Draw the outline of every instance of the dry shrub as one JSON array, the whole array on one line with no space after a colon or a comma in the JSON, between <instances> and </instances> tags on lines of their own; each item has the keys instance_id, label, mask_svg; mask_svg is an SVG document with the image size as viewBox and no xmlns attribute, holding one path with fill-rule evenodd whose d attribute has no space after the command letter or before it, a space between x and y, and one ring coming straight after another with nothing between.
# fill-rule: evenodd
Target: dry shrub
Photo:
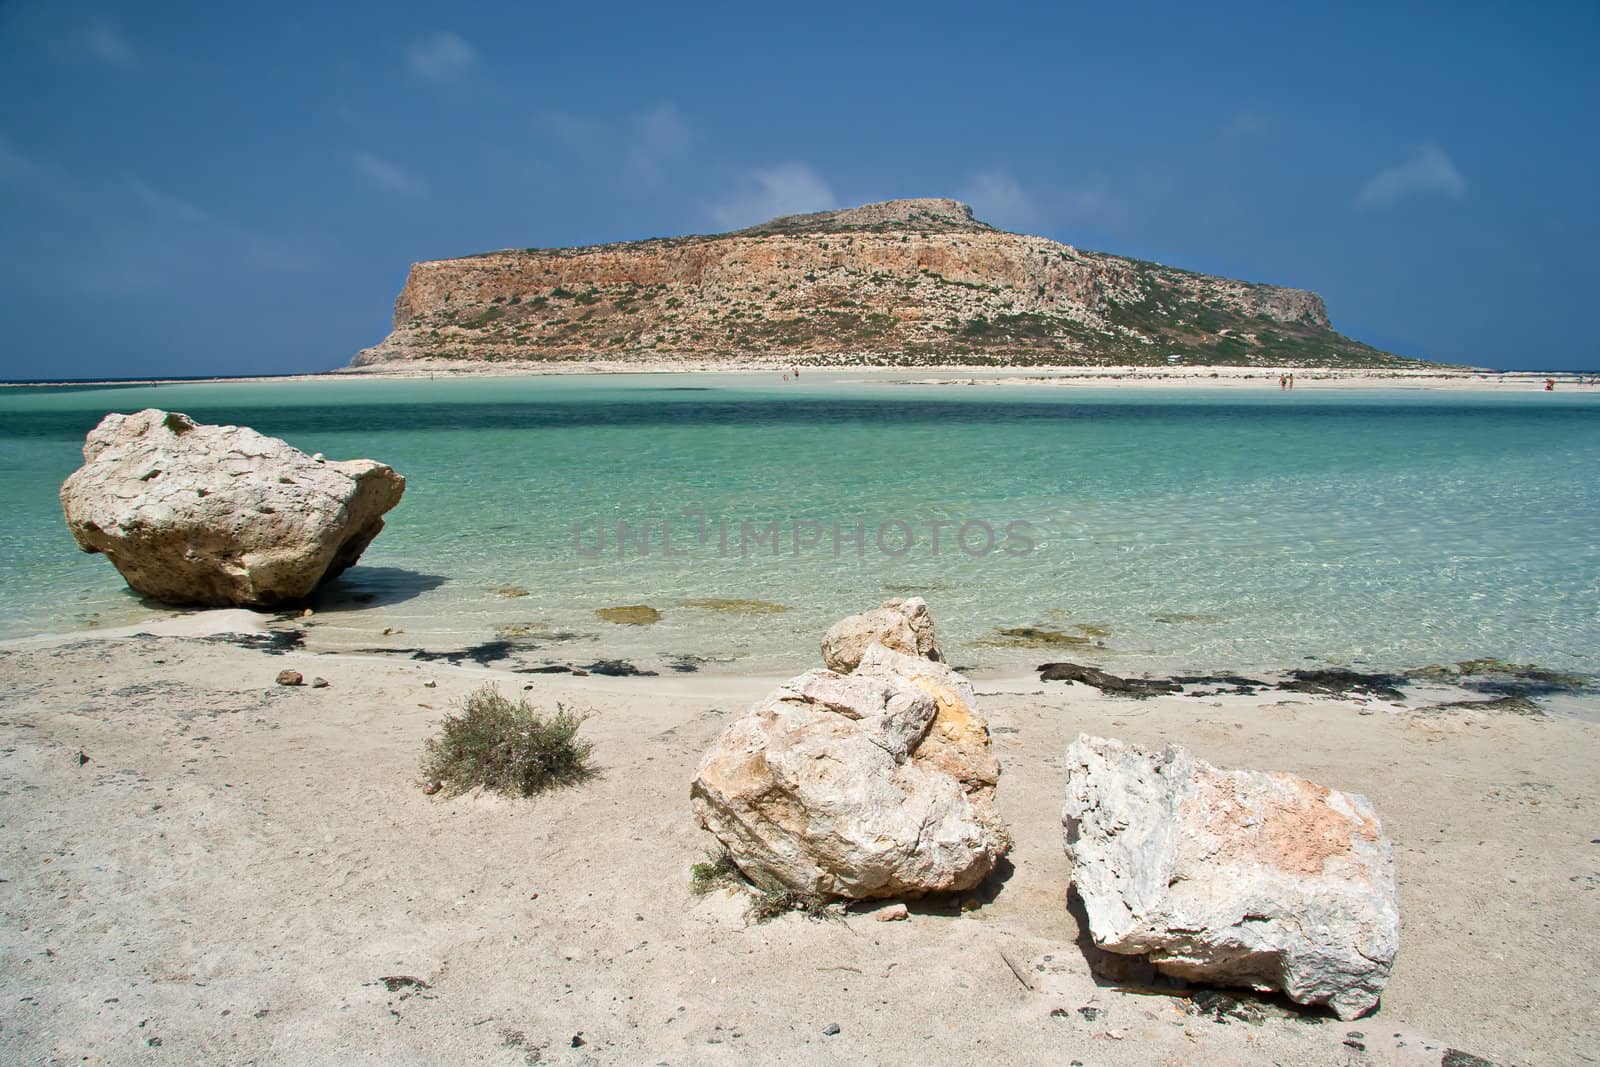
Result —
<instances>
[{"instance_id":1,"label":"dry shrub","mask_svg":"<svg viewBox=\"0 0 1600 1067\"><path fill-rule=\"evenodd\" d=\"M589 762L593 745L576 736L585 717L560 706L549 717L541 716L524 699L510 700L490 684L472 692L455 713L444 716L440 735L427 741L422 771L429 777L438 779L445 793L452 796L477 788L527 797L558 786L577 784L594 775Z\"/></svg>"}]
</instances>

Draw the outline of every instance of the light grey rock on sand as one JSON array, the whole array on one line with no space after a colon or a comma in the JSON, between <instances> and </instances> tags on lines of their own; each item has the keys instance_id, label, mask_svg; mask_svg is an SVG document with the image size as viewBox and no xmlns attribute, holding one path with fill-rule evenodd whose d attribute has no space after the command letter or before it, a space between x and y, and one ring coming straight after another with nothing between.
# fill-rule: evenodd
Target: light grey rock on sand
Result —
<instances>
[{"instance_id":1,"label":"light grey rock on sand","mask_svg":"<svg viewBox=\"0 0 1600 1067\"><path fill-rule=\"evenodd\" d=\"M891 650L942 662L943 657L935 636L933 622L926 602L920 597L886 600L880 607L843 618L830 627L821 641L821 653L824 664L831 670L846 674L855 669L867 648L875 642Z\"/></svg>"},{"instance_id":2,"label":"light grey rock on sand","mask_svg":"<svg viewBox=\"0 0 1600 1067\"><path fill-rule=\"evenodd\" d=\"M246 427L202 425L183 414L146 409L131 415L109 414L86 436L83 466L68 478L59 492L66 522L84 552L105 553L134 591L168 603L220 606L270 606L304 599L322 581L353 565L383 527L383 515L400 501L405 479L388 466L368 459L329 463Z\"/></svg>"},{"instance_id":3,"label":"light grey rock on sand","mask_svg":"<svg viewBox=\"0 0 1600 1067\"><path fill-rule=\"evenodd\" d=\"M946 772L958 781L970 798L992 803L1000 771L986 721L980 714L976 694L970 681L946 664L870 644L855 669L856 676L887 678L909 683L933 700L937 714L915 749L913 757L918 763Z\"/></svg>"},{"instance_id":4,"label":"light grey rock on sand","mask_svg":"<svg viewBox=\"0 0 1600 1067\"><path fill-rule=\"evenodd\" d=\"M998 765L993 760L988 734L966 692L946 678L941 684L900 673L906 663L943 667L881 648L871 649L864 669L850 675L814 669L781 685L722 733L701 760L690 793L700 823L722 841L741 870L758 886L826 898L868 899L967 890L984 880L1011 844L991 801ZM952 765L977 768L969 783L950 771Z\"/></svg>"},{"instance_id":5,"label":"light grey rock on sand","mask_svg":"<svg viewBox=\"0 0 1600 1067\"><path fill-rule=\"evenodd\" d=\"M1107 952L1144 956L1162 972L1185 980L1280 991L1301 1004L1327 1004L1343 1019L1355 1018L1375 1007L1387 981L1399 946L1399 918L1393 850L1369 801L1283 773L1217 769L1173 744L1151 751L1110 739L1081 735L1066 751L1067 781L1063 822L1074 887L1083 901L1093 942Z\"/></svg>"}]
</instances>

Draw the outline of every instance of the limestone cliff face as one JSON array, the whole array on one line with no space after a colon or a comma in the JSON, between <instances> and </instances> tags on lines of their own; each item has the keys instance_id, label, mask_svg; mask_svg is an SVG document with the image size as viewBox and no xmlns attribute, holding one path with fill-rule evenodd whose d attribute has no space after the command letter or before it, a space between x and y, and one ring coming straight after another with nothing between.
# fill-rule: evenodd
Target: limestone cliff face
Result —
<instances>
[{"instance_id":1,"label":"limestone cliff face","mask_svg":"<svg viewBox=\"0 0 1600 1067\"><path fill-rule=\"evenodd\" d=\"M1186 362L1321 365L1373 364L1396 359L1333 332L1320 296L1310 292L1211 277L1002 231L975 220L969 207L952 200L896 200L842 211L787 217L724 235L659 239L570 249L527 249L415 264L396 303L393 330L383 342L356 355L357 366L417 358L485 360L631 359L746 356L762 360L1015 363L1165 363L1175 354Z\"/></svg>"}]
</instances>

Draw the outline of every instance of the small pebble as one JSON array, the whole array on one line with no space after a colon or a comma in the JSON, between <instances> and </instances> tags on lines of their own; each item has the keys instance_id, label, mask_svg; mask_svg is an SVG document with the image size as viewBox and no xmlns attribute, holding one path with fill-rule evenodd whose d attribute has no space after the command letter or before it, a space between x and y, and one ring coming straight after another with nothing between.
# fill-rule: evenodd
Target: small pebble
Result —
<instances>
[{"instance_id":1,"label":"small pebble","mask_svg":"<svg viewBox=\"0 0 1600 1067\"><path fill-rule=\"evenodd\" d=\"M319 676L314 678L311 684L311 688L325 688L329 686L329 682L325 679Z\"/></svg>"},{"instance_id":2,"label":"small pebble","mask_svg":"<svg viewBox=\"0 0 1600 1067\"><path fill-rule=\"evenodd\" d=\"M570 1042L570 1047L575 1048L583 1047L587 1043L581 1032L573 1035Z\"/></svg>"},{"instance_id":3,"label":"small pebble","mask_svg":"<svg viewBox=\"0 0 1600 1067\"><path fill-rule=\"evenodd\" d=\"M902 921L908 919L909 915L907 907L904 903L897 903L876 911L875 919L880 922Z\"/></svg>"},{"instance_id":4,"label":"small pebble","mask_svg":"<svg viewBox=\"0 0 1600 1067\"><path fill-rule=\"evenodd\" d=\"M436 680L427 680L422 684L426 688L436 688L437 684Z\"/></svg>"},{"instance_id":5,"label":"small pebble","mask_svg":"<svg viewBox=\"0 0 1600 1067\"><path fill-rule=\"evenodd\" d=\"M283 686L299 686L304 684L304 679L300 672L286 669L279 672L276 678L276 684Z\"/></svg>"},{"instance_id":6,"label":"small pebble","mask_svg":"<svg viewBox=\"0 0 1600 1067\"><path fill-rule=\"evenodd\" d=\"M314 614L313 610L309 608L305 608L302 613L302 617L310 617Z\"/></svg>"},{"instance_id":7,"label":"small pebble","mask_svg":"<svg viewBox=\"0 0 1600 1067\"><path fill-rule=\"evenodd\" d=\"M423 786L423 791L425 795L433 795L438 793L442 787L441 779L433 778L425 782Z\"/></svg>"},{"instance_id":8,"label":"small pebble","mask_svg":"<svg viewBox=\"0 0 1600 1067\"><path fill-rule=\"evenodd\" d=\"M838 1035L841 1031L841 1027L836 1023L829 1023L823 1030L824 1035L831 1036Z\"/></svg>"}]
</instances>

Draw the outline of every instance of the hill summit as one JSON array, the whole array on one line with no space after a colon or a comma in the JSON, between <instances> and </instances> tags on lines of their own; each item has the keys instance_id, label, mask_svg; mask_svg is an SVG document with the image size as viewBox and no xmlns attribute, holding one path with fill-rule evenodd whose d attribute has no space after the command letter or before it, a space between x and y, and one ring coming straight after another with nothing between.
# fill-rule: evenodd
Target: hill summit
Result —
<instances>
[{"instance_id":1,"label":"hill summit","mask_svg":"<svg viewBox=\"0 0 1600 1067\"><path fill-rule=\"evenodd\" d=\"M414 264L395 305L393 330L381 343L356 355L357 367L422 358L473 361L722 358L817 363L1085 365L1190 363L1277 366L1391 366L1411 364L1334 332L1320 297L1310 291L1218 278L1000 230L976 219L968 205L949 199L902 199L834 211L785 216L732 233L654 239L575 248L509 250Z\"/></svg>"}]
</instances>

